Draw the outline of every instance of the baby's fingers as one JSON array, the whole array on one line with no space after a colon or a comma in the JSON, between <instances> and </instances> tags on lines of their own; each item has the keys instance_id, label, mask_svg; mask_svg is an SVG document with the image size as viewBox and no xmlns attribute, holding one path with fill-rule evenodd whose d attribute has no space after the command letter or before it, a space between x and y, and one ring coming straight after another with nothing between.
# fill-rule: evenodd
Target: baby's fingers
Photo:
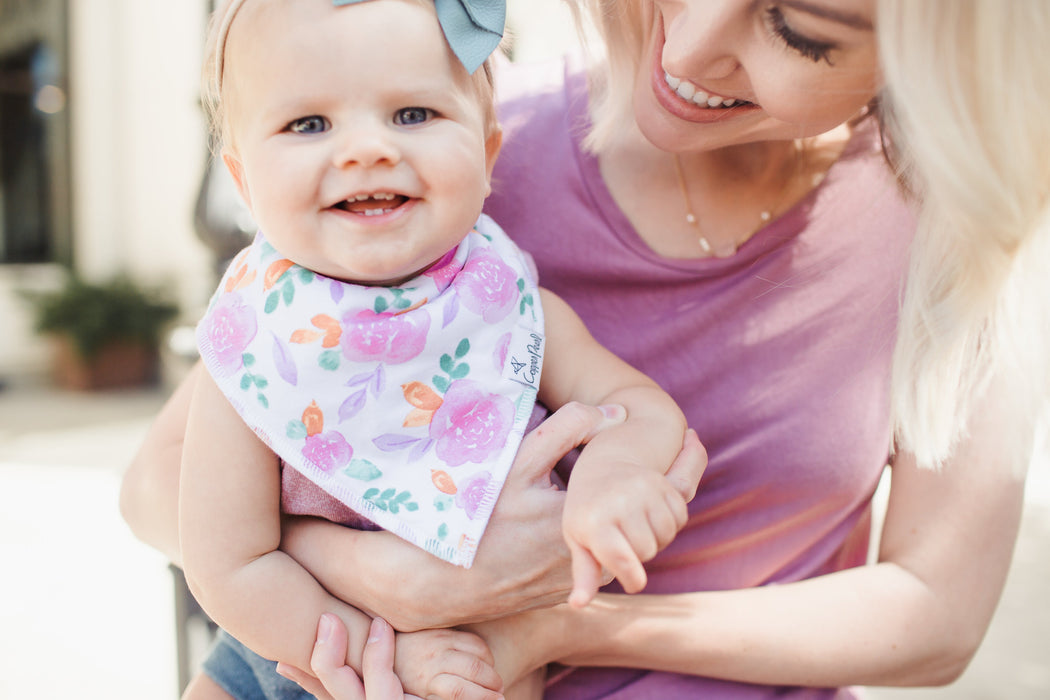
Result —
<instances>
[{"instance_id":1,"label":"baby's fingers","mask_svg":"<svg viewBox=\"0 0 1050 700\"><path fill-rule=\"evenodd\" d=\"M568 544L571 555L573 582L573 588L568 600L570 606L577 608L585 607L593 598L602 584L602 572L600 564L591 555L589 551L573 541L569 541Z\"/></svg>"}]
</instances>

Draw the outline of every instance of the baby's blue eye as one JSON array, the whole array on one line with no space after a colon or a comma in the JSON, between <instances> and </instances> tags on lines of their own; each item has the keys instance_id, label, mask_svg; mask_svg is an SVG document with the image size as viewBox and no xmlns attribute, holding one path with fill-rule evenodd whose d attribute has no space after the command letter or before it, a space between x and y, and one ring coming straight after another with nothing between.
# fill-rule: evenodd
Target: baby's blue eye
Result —
<instances>
[{"instance_id":1,"label":"baby's blue eye","mask_svg":"<svg viewBox=\"0 0 1050 700\"><path fill-rule=\"evenodd\" d=\"M327 119L321 116L314 115L294 120L287 125L287 130L293 133L300 134L311 134L322 133L328 130L330 125Z\"/></svg>"},{"instance_id":2,"label":"baby's blue eye","mask_svg":"<svg viewBox=\"0 0 1050 700\"><path fill-rule=\"evenodd\" d=\"M425 122L433 116L432 110L422 107L409 107L398 110L395 114L394 120L397 125L408 126L417 125Z\"/></svg>"}]
</instances>

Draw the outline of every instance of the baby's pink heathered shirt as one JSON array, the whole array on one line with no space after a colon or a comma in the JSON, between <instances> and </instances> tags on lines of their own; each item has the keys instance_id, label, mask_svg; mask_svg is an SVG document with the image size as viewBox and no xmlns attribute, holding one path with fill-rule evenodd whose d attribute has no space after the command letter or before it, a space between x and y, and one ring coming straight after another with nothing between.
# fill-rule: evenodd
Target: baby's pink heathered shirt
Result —
<instances>
[{"instance_id":1,"label":"baby's pink heathered shirt","mask_svg":"<svg viewBox=\"0 0 1050 700\"><path fill-rule=\"evenodd\" d=\"M673 543L649 565L649 593L731 589L786 582L863 564L868 548L871 497L890 452L888 381L899 297L914 222L881 155L873 122L861 126L822 184L793 209L757 233L730 259L673 260L657 256L638 236L603 185L596 160L581 151L579 140L586 122L586 97L583 76L563 71L559 64L552 73L514 67L498 78L505 137L486 210L537 263L541 284L560 295L580 314L597 340L659 382L679 403L708 450L711 461L691 510L690 522ZM628 669L579 669L555 677L547 698L852 698L850 691L772 688Z\"/></svg>"}]
</instances>

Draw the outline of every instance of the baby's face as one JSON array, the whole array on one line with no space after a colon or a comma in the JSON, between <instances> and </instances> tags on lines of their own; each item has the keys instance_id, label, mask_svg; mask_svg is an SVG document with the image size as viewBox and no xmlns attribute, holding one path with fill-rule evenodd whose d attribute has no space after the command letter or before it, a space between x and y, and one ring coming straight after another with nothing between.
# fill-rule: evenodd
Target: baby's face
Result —
<instances>
[{"instance_id":1,"label":"baby's face","mask_svg":"<svg viewBox=\"0 0 1050 700\"><path fill-rule=\"evenodd\" d=\"M231 141L224 155L239 188L267 239L288 259L327 276L371 285L392 284L415 275L457 245L475 223L489 190L489 180L498 145L498 135L486 140L482 110L468 75L447 46L431 2L380 0L336 8L330 0L249 0L234 19L225 49L224 97Z\"/></svg>"}]
</instances>

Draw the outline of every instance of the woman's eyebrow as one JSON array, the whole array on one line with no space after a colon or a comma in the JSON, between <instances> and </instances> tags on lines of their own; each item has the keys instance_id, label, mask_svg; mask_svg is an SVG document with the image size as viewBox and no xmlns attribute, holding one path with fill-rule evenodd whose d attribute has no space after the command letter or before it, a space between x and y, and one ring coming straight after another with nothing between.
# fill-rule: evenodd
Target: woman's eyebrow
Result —
<instances>
[{"instance_id":1,"label":"woman's eyebrow","mask_svg":"<svg viewBox=\"0 0 1050 700\"><path fill-rule=\"evenodd\" d=\"M862 15L841 10L835 7L801 0L781 0L781 5L818 17L836 22L852 28L869 31L874 29L872 21Z\"/></svg>"}]
</instances>

